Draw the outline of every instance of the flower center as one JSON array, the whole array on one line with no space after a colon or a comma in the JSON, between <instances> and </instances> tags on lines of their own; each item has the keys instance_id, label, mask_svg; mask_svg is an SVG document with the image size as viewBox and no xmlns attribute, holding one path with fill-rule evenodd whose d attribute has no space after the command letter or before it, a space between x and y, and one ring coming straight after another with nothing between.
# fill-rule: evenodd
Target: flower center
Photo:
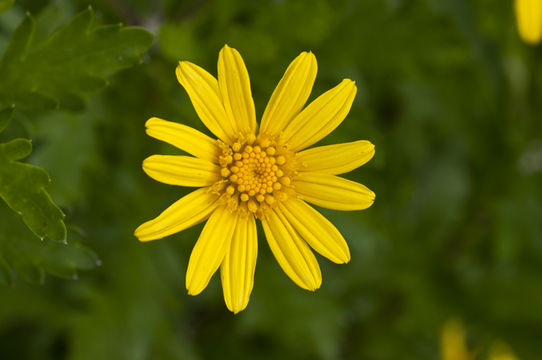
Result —
<instances>
[{"instance_id":1,"label":"flower center","mask_svg":"<svg viewBox=\"0 0 542 360\"><path fill-rule=\"evenodd\" d=\"M222 154L219 158L220 162L222 179L221 181L222 195L227 201L229 206L240 208L259 215L268 207L275 206L277 202L286 200L291 182L292 171L288 167L288 159L292 156L284 149L278 147L269 140L256 139L250 136L246 139L241 139L234 143L231 147L225 144L221 144Z\"/></svg>"}]
</instances>

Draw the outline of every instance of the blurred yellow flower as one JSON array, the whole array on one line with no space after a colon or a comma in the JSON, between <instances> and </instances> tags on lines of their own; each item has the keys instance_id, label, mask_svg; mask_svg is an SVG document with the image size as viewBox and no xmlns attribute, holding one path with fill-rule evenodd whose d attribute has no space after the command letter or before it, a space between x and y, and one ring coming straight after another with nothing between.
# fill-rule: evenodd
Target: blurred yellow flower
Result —
<instances>
[{"instance_id":1,"label":"blurred yellow flower","mask_svg":"<svg viewBox=\"0 0 542 360\"><path fill-rule=\"evenodd\" d=\"M323 216L306 202L335 210L362 210L372 205L376 195L364 185L335 176L350 171L366 163L374 154L374 145L367 141L361 141L304 149L316 143L335 129L348 114L356 93L355 83L347 79L320 96L304 108L316 77L317 65L315 55L304 51L290 64L271 97L258 129L248 73L243 60L238 51L226 45L219 53L217 79L197 65L184 61L180 62L176 70L177 79L186 90L200 119L218 139L213 139L190 127L156 118L149 119L146 124L147 134L177 147L194 156L175 156L153 155L143 161L143 169L153 179L168 184L200 188L177 201L156 218L139 226L134 233L140 241L154 240L176 233L208 219L190 257L186 277L186 286L189 294L196 295L203 291L216 271L220 267L224 299L229 310L237 314L247 306L253 285L257 253L257 239L256 218L261 221L269 246L282 269L300 287L313 291L320 287L322 278L318 263L310 248L336 263L347 263L350 259L349 248L339 231Z\"/></svg>"},{"instance_id":2,"label":"blurred yellow flower","mask_svg":"<svg viewBox=\"0 0 542 360\"><path fill-rule=\"evenodd\" d=\"M542 0L515 0L515 10L519 33L523 41L529 44L534 45L539 43L542 37Z\"/></svg>"},{"instance_id":3,"label":"blurred yellow flower","mask_svg":"<svg viewBox=\"0 0 542 360\"><path fill-rule=\"evenodd\" d=\"M457 320L453 319L446 322L443 327L441 335L441 360L470 360L479 359L479 356L475 356L476 352L469 352L465 339L465 331L462 324ZM518 360L508 346L502 342L495 342L491 347L488 358L488 360Z\"/></svg>"},{"instance_id":4,"label":"blurred yellow flower","mask_svg":"<svg viewBox=\"0 0 542 360\"><path fill-rule=\"evenodd\" d=\"M473 359L472 355L468 352L465 340L465 331L461 323L456 320L449 320L444 324L441 336L441 354L442 360L471 360Z\"/></svg>"},{"instance_id":5,"label":"blurred yellow flower","mask_svg":"<svg viewBox=\"0 0 542 360\"><path fill-rule=\"evenodd\" d=\"M504 343L500 342L496 342L491 348L491 350L489 360L518 360L518 359L513 353L509 346Z\"/></svg>"}]
</instances>

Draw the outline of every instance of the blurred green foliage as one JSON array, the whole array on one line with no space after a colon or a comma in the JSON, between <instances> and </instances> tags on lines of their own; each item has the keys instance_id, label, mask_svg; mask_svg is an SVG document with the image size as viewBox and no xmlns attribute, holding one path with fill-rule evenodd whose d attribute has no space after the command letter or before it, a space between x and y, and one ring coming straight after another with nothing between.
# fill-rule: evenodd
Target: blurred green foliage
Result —
<instances>
[{"instance_id":1,"label":"blurred green foliage","mask_svg":"<svg viewBox=\"0 0 542 360\"><path fill-rule=\"evenodd\" d=\"M90 0L98 21L93 20L86 0L20 0L0 17L0 52L10 56L0 64L0 108L17 104L13 121L0 135L1 144L16 138L31 138L34 149L27 162L47 170L52 181L46 189L65 214L68 244L40 241L10 208L0 203L0 278L12 285L0 288L0 359L148 359L253 358L409 360L438 359L441 327L448 318L460 318L466 326L469 348L484 353L493 341L506 341L521 360L538 359L542 351L542 167L542 55L540 47L528 47L518 39L511 0L265 0L261 1L209 0L188 1ZM323 211L344 234L351 248L352 262L341 267L319 258L324 278L322 288L313 293L300 290L282 273L261 236L254 291L247 309L234 317L225 308L217 275L202 295L189 297L184 289L185 266L202 225L162 240L140 245L131 232L189 190L153 182L140 169L142 159L154 153L175 153L175 149L145 136L143 123L153 115L205 130L173 73L178 60L190 60L216 74L217 51L226 43L242 52L249 71L258 115L289 62L302 50L313 50L320 69L311 99L348 77L356 81L359 92L351 112L343 124L321 143L333 143L366 139L376 144L376 156L370 163L346 176L367 185L378 194L375 204L367 211L346 213ZM157 36L153 47L138 61L150 44L150 36L141 29L97 25L119 23L142 26ZM24 280L45 282L41 286Z\"/></svg>"},{"instance_id":2,"label":"blurred green foliage","mask_svg":"<svg viewBox=\"0 0 542 360\"><path fill-rule=\"evenodd\" d=\"M0 14L8 10L14 4L14 0L0 0Z\"/></svg>"},{"instance_id":3,"label":"blurred green foliage","mask_svg":"<svg viewBox=\"0 0 542 360\"><path fill-rule=\"evenodd\" d=\"M0 107L5 107L0 113L0 132L5 129L13 117L14 109L25 111L33 118L41 111L62 108L73 110L84 110L84 103L81 95L105 86L104 76L138 62L142 53L147 50L153 40L151 34L141 28L124 27L120 24L109 26L99 26L94 23L94 16L90 7L76 15L69 23L55 30L60 8L51 6L42 11L36 22L28 11L19 26L15 29L0 61ZM13 211L22 217L24 222L42 241L46 239L66 242L66 227L63 221L64 215L60 209L51 199L45 188L51 181L46 171L39 167L18 162L32 153L32 144L28 139L18 138L5 143L0 143L0 196ZM4 221L0 241L2 273L2 282L11 282L11 268L23 278L31 282L43 283L45 271L63 277L75 277L77 268L88 269L94 267L98 261L95 253L80 247L46 243L41 245L30 234L26 234L18 228L16 219L12 222ZM2 217L8 219L10 214Z\"/></svg>"},{"instance_id":4,"label":"blurred green foliage","mask_svg":"<svg viewBox=\"0 0 542 360\"><path fill-rule=\"evenodd\" d=\"M150 45L152 38L148 32L140 28L124 27L120 24L104 26L99 26L94 23L93 11L89 8L78 14L67 24L56 30L55 25L59 13L51 8L35 21L29 12L14 32L0 63L0 94L1 104L14 104L18 107L35 111L52 109L60 107L72 110L82 110L84 106L82 94L100 89L105 85L104 77L119 69L131 66L139 61L140 56Z\"/></svg>"}]
</instances>

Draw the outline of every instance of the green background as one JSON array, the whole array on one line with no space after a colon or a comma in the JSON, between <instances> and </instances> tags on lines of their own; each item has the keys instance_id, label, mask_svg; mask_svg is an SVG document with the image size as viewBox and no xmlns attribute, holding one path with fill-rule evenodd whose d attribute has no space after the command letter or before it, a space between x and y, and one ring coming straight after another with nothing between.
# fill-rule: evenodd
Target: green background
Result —
<instances>
[{"instance_id":1,"label":"green background","mask_svg":"<svg viewBox=\"0 0 542 360\"><path fill-rule=\"evenodd\" d=\"M44 188L66 216L57 240L67 231L68 246L52 238L41 241L4 202L0 202L0 359L326 359L412 360L440 358L439 339L443 323L452 317L463 321L470 349L477 349L481 359L494 341L506 341L520 359L539 359L542 353L542 142L542 49L523 44L517 34L512 0L386 0L236 1L232 0L164 1L71 1L17 0L11 9L0 15L0 55L28 10L36 20L35 41L47 39L54 29L91 5L98 23L142 26L156 36L150 49L150 36L142 31L124 32L117 38L106 30L97 33L69 31L33 60L0 67L0 108L16 103L13 120L0 135L0 144L21 137L32 140L33 152L24 162L44 168L52 181ZM164 239L142 245L133 235L134 228L155 216L189 190L154 182L141 171L141 161L151 154L177 153L172 147L144 135L144 123L152 115L205 130L173 72L178 60L190 60L216 74L218 51L226 43L240 51L249 70L258 117L289 62L303 50L314 51L320 70L310 100L347 78L357 81L358 93L349 116L338 129L320 143L327 144L364 139L376 144L376 156L366 165L344 176L369 186L376 194L376 202L369 210L352 212L321 211L340 229L350 245L352 261L340 267L318 256L324 278L322 287L313 294L296 287L278 267L260 231L255 284L248 309L234 316L224 306L219 278L215 275L207 289L197 297L188 296L183 285L187 262L202 225ZM101 49L93 58L78 57L94 46ZM40 46L30 44L30 54L40 54ZM62 60L72 55L79 60L65 64ZM88 37L90 46L77 48ZM122 54L133 51L129 61Z\"/></svg>"}]
</instances>

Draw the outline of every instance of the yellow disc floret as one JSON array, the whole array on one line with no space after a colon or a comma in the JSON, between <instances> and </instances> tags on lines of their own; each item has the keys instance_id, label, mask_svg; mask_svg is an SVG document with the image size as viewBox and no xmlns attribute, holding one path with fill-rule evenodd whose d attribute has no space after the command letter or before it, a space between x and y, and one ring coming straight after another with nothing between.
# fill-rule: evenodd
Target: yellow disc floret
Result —
<instances>
[{"instance_id":1,"label":"yellow disc floret","mask_svg":"<svg viewBox=\"0 0 542 360\"><path fill-rule=\"evenodd\" d=\"M221 168L220 172L222 179L216 188L221 190L222 197L227 201L229 206L238 209L246 210L259 216L270 206L274 206L280 201L284 201L288 196L288 187L291 183L292 169L288 168L288 160L292 155L285 149L277 146L275 142L268 139L262 140L250 136L238 140L230 146L221 143L222 153L219 158Z\"/></svg>"}]
</instances>

